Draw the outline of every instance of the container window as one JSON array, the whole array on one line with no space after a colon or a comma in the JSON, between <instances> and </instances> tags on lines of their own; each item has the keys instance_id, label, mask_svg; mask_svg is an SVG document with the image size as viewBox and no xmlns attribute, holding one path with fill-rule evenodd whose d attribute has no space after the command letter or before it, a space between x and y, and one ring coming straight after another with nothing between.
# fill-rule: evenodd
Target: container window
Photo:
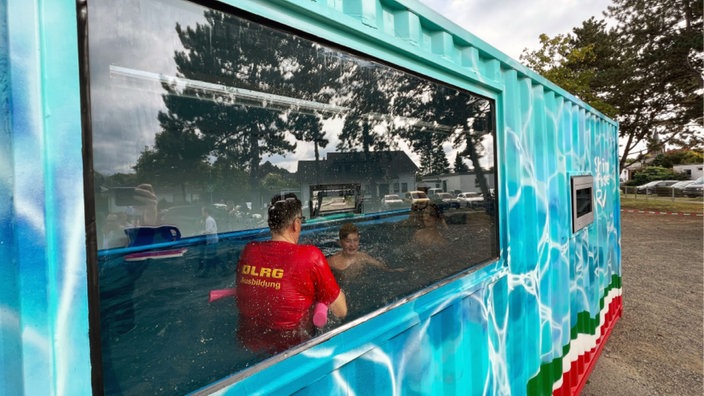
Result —
<instances>
[{"instance_id":1,"label":"container window","mask_svg":"<svg viewBox=\"0 0 704 396\"><path fill-rule=\"evenodd\" d=\"M249 353L235 340L238 318L234 297L209 302L209 291L232 288L240 254L247 243L268 239L267 204L275 194L295 193L301 200L306 218L299 243L315 245L327 256L339 253L338 232L345 223L357 226L362 250L387 265L388 270L363 265L353 274L336 273L338 283L346 293L350 312L344 321L331 321L317 335L379 311L401 299L499 257L495 197L494 103L486 98L398 68L230 8L215 9L184 1L136 0L124 1L90 0L88 5L91 135L100 300L102 364L105 394L185 394L271 357ZM428 173L444 179L444 190L476 192L472 202L453 196L432 200L417 193L420 178ZM457 158L466 165L468 182L455 178L448 160Z\"/></svg>"},{"instance_id":2,"label":"container window","mask_svg":"<svg viewBox=\"0 0 704 396\"><path fill-rule=\"evenodd\" d=\"M573 233L583 228L592 223L594 218L593 207L593 176L574 176L572 179L572 213Z\"/></svg>"}]
</instances>

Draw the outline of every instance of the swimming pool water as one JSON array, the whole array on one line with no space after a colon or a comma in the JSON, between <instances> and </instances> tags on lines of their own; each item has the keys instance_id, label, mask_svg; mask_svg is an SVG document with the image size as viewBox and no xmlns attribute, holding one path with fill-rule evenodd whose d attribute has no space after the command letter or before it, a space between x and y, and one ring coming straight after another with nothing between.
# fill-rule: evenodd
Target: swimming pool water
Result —
<instances>
[{"instance_id":1,"label":"swimming pool water","mask_svg":"<svg viewBox=\"0 0 704 396\"><path fill-rule=\"evenodd\" d=\"M247 241L223 236L217 246L218 258L224 264L225 272L216 269L204 277L195 276L205 245L191 245L182 257L129 262L121 254L105 255L100 258L101 318L103 365L105 389L107 395L172 395L188 393L262 361L266 356L253 356L236 343L237 311L234 298L226 298L208 303L209 290L233 287L237 258ZM361 235L361 249L386 263L390 268L404 268L403 272L385 272L372 267L364 270L358 277L341 282L349 307L348 317L340 325L365 315L448 277L496 256L496 232L492 217L479 213L463 213L448 217L448 229L442 232L451 243L443 248L419 248L409 242L417 226L406 221L380 221L357 224ZM337 242L339 225L327 228L318 226L304 233L299 242L317 245L327 256L340 250Z\"/></svg>"}]
</instances>

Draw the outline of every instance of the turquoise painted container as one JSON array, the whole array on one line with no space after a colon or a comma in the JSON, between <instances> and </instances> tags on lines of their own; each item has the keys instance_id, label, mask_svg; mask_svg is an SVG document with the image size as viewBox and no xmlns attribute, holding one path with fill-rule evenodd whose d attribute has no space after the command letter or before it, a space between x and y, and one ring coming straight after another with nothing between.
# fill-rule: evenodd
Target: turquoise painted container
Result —
<instances>
[{"instance_id":1,"label":"turquoise painted container","mask_svg":"<svg viewBox=\"0 0 704 396\"><path fill-rule=\"evenodd\" d=\"M196 389L180 389L173 393L256 394L472 394L509 395L579 393L621 311L620 209L618 183L618 125L583 102L421 4L410 0L294 0L262 1L222 1L222 6L245 12L322 39L392 65L494 100L499 259L420 292L344 329L328 333L321 342L297 348L274 359ZM98 331L94 326L97 269L88 264L96 257L95 224L86 224L86 208L94 204L84 185L90 164L85 162L87 111L82 91L81 40L85 39L84 13L90 11L92 1L44 0L34 1L4 0L0 2L0 76L3 122L0 128L0 276L2 280L0 315L0 395L99 395L103 383ZM573 177L591 175L592 223L573 231Z\"/></svg>"}]
</instances>

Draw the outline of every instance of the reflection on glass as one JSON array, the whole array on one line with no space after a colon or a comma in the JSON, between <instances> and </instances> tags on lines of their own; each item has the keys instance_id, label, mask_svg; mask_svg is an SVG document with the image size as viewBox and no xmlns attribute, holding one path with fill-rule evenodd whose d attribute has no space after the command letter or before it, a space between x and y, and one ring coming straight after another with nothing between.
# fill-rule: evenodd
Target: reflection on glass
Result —
<instances>
[{"instance_id":1,"label":"reflection on glass","mask_svg":"<svg viewBox=\"0 0 704 396\"><path fill-rule=\"evenodd\" d=\"M243 246L249 241L268 238L266 203L272 195L293 192L302 199L305 222L301 242L318 246L328 257L340 251L338 231L344 223L355 223L367 254L385 265L363 267L355 276L337 279L348 297L350 312L346 321L362 316L498 255L494 198L493 103L485 98L244 19L235 15L180 1L134 0L119 2L89 1L89 49L94 176L98 238L104 375L106 394L171 394L192 391L262 360L235 343L237 315L233 298L208 303L209 290L232 287L236 263ZM431 187L451 195L424 195Z\"/></svg>"},{"instance_id":2,"label":"reflection on glass","mask_svg":"<svg viewBox=\"0 0 704 396\"><path fill-rule=\"evenodd\" d=\"M591 188L586 188L584 189L577 190L576 195L577 209L576 207L577 217L583 216L591 212L592 212L592 193Z\"/></svg>"}]
</instances>

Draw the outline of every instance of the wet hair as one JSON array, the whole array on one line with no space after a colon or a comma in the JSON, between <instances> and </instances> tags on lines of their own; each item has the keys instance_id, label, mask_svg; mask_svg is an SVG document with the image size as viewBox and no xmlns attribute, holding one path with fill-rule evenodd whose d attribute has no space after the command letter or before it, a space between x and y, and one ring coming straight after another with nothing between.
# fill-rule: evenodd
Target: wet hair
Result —
<instances>
[{"instance_id":1,"label":"wet hair","mask_svg":"<svg viewBox=\"0 0 704 396\"><path fill-rule=\"evenodd\" d=\"M434 217L437 219L441 219L443 215L441 208L435 203L434 202L430 202L427 208L426 208L432 217Z\"/></svg>"},{"instance_id":2,"label":"wet hair","mask_svg":"<svg viewBox=\"0 0 704 396\"><path fill-rule=\"evenodd\" d=\"M440 207L434 202L420 202L422 203L417 203L412 206L412 211L421 214L426 211L432 218L440 219L443 217L443 213Z\"/></svg>"},{"instance_id":3,"label":"wet hair","mask_svg":"<svg viewBox=\"0 0 704 396\"><path fill-rule=\"evenodd\" d=\"M352 223L346 223L340 228L339 232L339 236L340 240L344 239L351 234L359 234L358 228Z\"/></svg>"},{"instance_id":4,"label":"wet hair","mask_svg":"<svg viewBox=\"0 0 704 396\"><path fill-rule=\"evenodd\" d=\"M287 227L294 222L296 218L302 215L302 204L301 202L294 193L287 193L285 194L276 194L271 200L268 210L268 226L272 232L278 232L282 231Z\"/></svg>"}]
</instances>

